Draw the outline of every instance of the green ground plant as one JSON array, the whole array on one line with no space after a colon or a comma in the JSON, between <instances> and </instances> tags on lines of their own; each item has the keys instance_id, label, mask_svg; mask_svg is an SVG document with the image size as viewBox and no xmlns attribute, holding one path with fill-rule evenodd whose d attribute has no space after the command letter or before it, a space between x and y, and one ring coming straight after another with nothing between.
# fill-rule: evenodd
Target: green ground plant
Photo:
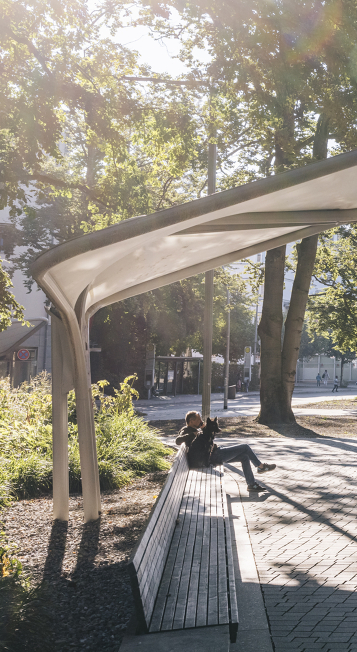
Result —
<instances>
[{"instance_id":1,"label":"green ground plant","mask_svg":"<svg viewBox=\"0 0 357 652\"><path fill-rule=\"evenodd\" d=\"M8 379L0 379L0 508L8 505L12 499L34 497L52 490L52 420L51 377L44 373L17 388L12 388ZM132 376L125 379L113 396L106 396L105 389L109 382L101 381L92 386L95 415L100 483L102 489L111 489L122 486L137 476L170 467L167 458L171 451L164 447L156 436L156 431L148 426L144 420L135 414L133 399L139 395L133 386L137 376ZM0 532L0 652L46 652L52 649L51 612L54 607L51 586L44 581L34 586L24 572L15 546L7 541L5 532ZM79 452L74 392L69 393L69 470L71 491L81 491Z\"/></svg>"},{"instance_id":2,"label":"green ground plant","mask_svg":"<svg viewBox=\"0 0 357 652\"><path fill-rule=\"evenodd\" d=\"M6 505L14 498L28 498L52 491L52 425L51 380L48 374L44 373L17 388L12 388L8 379L0 379L0 505ZM116 488L128 483L136 476L168 468L167 456L171 453L157 438L155 430L149 427L144 420L136 415L133 405L133 398L137 397L137 391L132 387L137 377L131 376L124 380L114 396L105 396L106 381L102 381L92 386L95 413L98 459L101 489L106 490ZM69 464L70 492L81 491L81 479L74 392L69 394Z\"/></svg>"},{"instance_id":3,"label":"green ground plant","mask_svg":"<svg viewBox=\"0 0 357 652\"><path fill-rule=\"evenodd\" d=\"M31 586L29 577L24 574L21 562L17 557L17 548L15 544L10 544L6 541L5 532L1 531L0 536L0 650L6 652L48 652L51 648L51 641L50 618L48 606L48 588L44 582L35 586ZM38 635L39 630L42 634L40 643Z\"/></svg>"}]
</instances>

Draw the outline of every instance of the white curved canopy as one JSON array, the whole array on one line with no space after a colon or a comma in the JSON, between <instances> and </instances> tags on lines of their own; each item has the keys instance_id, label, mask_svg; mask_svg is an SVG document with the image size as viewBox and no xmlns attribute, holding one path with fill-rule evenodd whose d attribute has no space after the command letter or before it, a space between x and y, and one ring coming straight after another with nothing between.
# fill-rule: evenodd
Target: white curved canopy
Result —
<instances>
[{"instance_id":1,"label":"white curved canopy","mask_svg":"<svg viewBox=\"0 0 357 652\"><path fill-rule=\"evenodd\" d=\"M80 237L51 249L39 257L32 268L33 276L48 294L51 286L64 296L73 309L82 292L86 287L85 312L92 314L102 306L222 265L326 229L335 224L357 221L357 150L295 170L274 176L149 215L132 218L106 229Z\"/></svg>"},{"instance_id":2,"label":"white curved canopy","mask_svg":"<svg viewBox=\"0 0 357 652\"><path fill-rule=\"evenodd\" d=\"M32 274L58 310L52 313L53 475L54 518L68 520L68 442L67 391L75 386L85 521L97 518L100 511L100 494L91 388L88 331L88 317L103 306L220 266L248 256L325 230L334 225L357 221L357 150L339 156L216 194L146 216L131 218L116 225L69 241L43 253L32 266Z\"/></svg>"}]
</instances>

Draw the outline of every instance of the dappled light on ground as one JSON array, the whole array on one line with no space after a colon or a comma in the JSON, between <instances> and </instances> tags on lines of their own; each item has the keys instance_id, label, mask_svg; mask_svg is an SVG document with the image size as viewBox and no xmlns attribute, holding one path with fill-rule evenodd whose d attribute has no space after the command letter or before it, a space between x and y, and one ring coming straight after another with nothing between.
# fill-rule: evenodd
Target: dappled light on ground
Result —
<instances>
[{"instance_id":1,"label":"dappled light on ground","mask_svg":"<svg viewBox=\"0 0 357 652\"><path fill-rule=\"evenodd\" d=\"M278 468L276 472L263 477L269 493L251 498L248 494L239 467L235 473L231 465L229 471L239 482L244 508L274 644L276 652L322 650L326 652L338 650L349 652L357 649L357 508L356 500L357 482L357 442L332 439L299 440L257 440L249 442L262 459L277 462Z\"/></svg>"}]
</instances>

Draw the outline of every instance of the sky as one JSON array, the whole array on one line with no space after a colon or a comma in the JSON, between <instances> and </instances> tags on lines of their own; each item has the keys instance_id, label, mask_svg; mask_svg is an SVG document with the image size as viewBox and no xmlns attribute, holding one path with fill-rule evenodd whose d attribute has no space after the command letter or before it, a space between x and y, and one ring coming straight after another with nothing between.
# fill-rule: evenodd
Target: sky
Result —
<instances>
[{"instance_id":1,"label":"sky","mask_svg":"<svg viewBox=\"0 0 357 652\"><path fill-rule=\"evenodd\" d=\"M184 74L187 69L185 65L175 57L179 52L179 44L173 39L163 39L157 40L150 36L148 28L141 27L127 27L118 31L118 38L122 45L139 52L140 58L140 63L144 63L150 65L153 71L160 74L168 73L173 77L177 77Z\"/></svg>"},{"instance_id":2,"label":"sky","mask_svg":"<svg viewBox=\"0 0 357 652\"><path fill-rule=\"evenodd\" d=\"M149 29L143 26L133 27L129 26L118 30L116 39L122 45L139 53L140 57L140 63L144 63L151 66L153 72L161 74L166 73L173 77L178 77L184 75L189 69L180 61L176 58L179 53L180 45L176 39L159 39L152 36ZM202 50L195 48L194 53L197 58L202 61L209 61L209 56ZM170 22L174 25L180 23L180 18L177 11L170 9ZM88 7L90 11L95 9L96 5L98 4L96 0L88 0ZM132 16L135 17L138 13L133 6Z\"/></svg>"}]
</instances>

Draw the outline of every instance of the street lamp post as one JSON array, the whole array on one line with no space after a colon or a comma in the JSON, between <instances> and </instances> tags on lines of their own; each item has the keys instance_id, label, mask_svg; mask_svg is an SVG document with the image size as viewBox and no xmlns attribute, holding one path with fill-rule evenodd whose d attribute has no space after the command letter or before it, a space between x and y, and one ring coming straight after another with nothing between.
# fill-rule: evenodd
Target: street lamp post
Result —
<instances>
[{"instance_id":1,"label":"street lamp post","mask_svg":"<svg viewBox=\"0 0 357 652\"><path fill-rule=\"evenodd\" d=\"M214 270L209 270L205 275L205 298L203 334L203 379L202 402L202 417L204 421L210 416L211 396L212 351L213 325L213 300L214 278ZM215 193L216 177L216 145L209 142L208 163L208 195Z\"/></svg>"},{"instance_id":2,"label":"street lamp post","mask_svg":"<svg viewBox=\"0 0 357 652\"><path fill-rule=\"evenodd\" d=\"M226 347L225 366L224 389L224 409L228 409L228 397L229 375L229 368L230 346L230 293L227 287L227 305L228 309L227 316L227 324Z\"/></svg>"}]
</instances>

